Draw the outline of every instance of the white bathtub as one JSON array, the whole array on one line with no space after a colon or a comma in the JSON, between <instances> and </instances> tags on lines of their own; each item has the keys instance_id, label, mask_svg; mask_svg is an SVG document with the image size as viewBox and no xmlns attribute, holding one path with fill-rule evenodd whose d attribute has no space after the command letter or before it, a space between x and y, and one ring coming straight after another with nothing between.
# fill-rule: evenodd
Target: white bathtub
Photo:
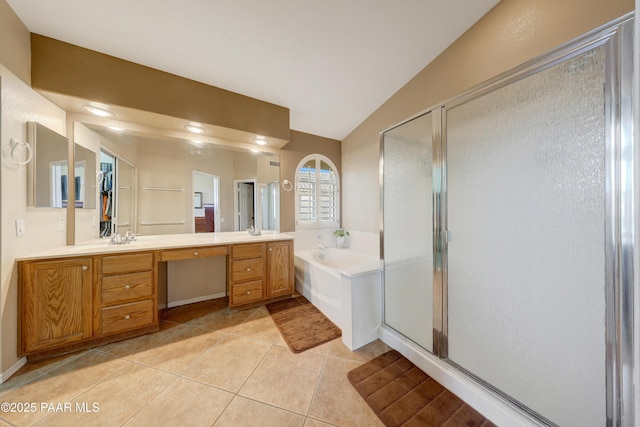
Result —
<instances>
[{"instance_id":1,"label":"white bathtub","mask_svg":"<svg viewBox=\"0 0 640 427\"><path fill-rule=\"evenodd\" d=\"M381 321L381 262L379 258L359 251L348 249L327 248L299 251L295 255L296 289L342 330L342 342L353 351L378 338Z\"/></svg>"}]
</instances>

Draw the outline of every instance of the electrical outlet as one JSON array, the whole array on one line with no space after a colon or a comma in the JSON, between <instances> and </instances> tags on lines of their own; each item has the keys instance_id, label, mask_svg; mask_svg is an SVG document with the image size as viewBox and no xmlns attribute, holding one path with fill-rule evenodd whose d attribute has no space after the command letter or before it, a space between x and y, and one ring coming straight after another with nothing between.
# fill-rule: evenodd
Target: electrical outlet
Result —
<instances>
[{"instance_id":1,"label":"electrical outlet","mask_svg":"<svg viewBox=\"0 0 640 427\"><path fill-rule=\"evenodd\" d=\"M60 231L64 231L65 229L65 218L59 218L58 223L58 230Z\"/></svg>"},{"instance_id":2,"label":"electrical outlet","mask_svg":"<svg viewBox=\"0 0 640 427\"><path fill-rule=\"evenodd\" d=\"M16 232L16 236L22 236L26 234L26 229L25 220L23 219L16 219L15 222Z\"/></svg>"}]
</instances>

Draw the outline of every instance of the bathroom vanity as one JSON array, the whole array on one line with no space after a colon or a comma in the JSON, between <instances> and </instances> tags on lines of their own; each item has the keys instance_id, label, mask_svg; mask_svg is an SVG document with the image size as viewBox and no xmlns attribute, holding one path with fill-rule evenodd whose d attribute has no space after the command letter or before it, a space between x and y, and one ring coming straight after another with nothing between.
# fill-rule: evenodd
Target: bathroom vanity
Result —
<instances>
[{"instance_id":1,"label":"bathroom vanity","mask_svg":"<svg viewBox=\"0 0 640 427\"><path fill-rule=\"evenodd\" d=\"M225 256L227 260L227 291L230 309L239 309L291 297L294 291L293 237L282 234L266 234L262 236L248 236L244 233L233 232L139 237L137 241L124 245L111 245L102 242L84 245L68 246L20 258L18 262L19 280L19 353L33 359L140 335L159 330L160 311L166 307L167 281L167 262L210 257Z\"/></svg>"}]
</instances>

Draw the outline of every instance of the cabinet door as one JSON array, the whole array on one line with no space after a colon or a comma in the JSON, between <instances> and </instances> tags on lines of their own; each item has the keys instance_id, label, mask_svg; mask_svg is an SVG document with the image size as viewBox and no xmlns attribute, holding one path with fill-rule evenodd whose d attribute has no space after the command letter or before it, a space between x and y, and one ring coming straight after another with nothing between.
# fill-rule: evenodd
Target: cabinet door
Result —
<instances>
[{"instance_id":1,"label":"cabinet door","mask_svg":"<svg viewBox=\"0 0 640 427\"><path fill-rule=\"evenodd\" d=\"M91 258L27 263L23 265L23 278L21 292L21 327L22 349L24 354L77 342L91 337L92 325L91 321L92 305L92 263Z\"/></svg>"},{"instance_id":2,"label":"cabinet door","mask_svg":"<svg viewBox=\"0 0 640 427\"><path fill-rule=\"evenodd\" d=\"M282 241L267 244L267 296L272 297L289 294L293 293L294 284L293 267L293 241Z\"/></svg>"}]
</instances>

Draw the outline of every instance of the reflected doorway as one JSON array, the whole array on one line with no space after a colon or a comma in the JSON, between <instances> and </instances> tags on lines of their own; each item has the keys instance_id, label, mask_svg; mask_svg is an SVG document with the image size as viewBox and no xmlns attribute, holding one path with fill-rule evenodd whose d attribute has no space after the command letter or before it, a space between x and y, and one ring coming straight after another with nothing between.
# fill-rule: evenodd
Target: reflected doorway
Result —
<instances>
[{"instance_id":1,"label":"reflected doorway","mask_svg":"<svg viewBox=\"0 0 640 427\"><path fill-rule=\"evenodd\" d=\"M100 200L100 237L107 237L111 235L114 230L115 204L115 157L101 149L100 156L100 176L99 180Z\"/></svg>"},{"instance_id":2,"label":"reflected doorway","mask_svg":"<svg viewBox=\"0 0 640 427\"><path fill-rule=\"evenodd\" d=\"M256 199L256 179L247 179L245 180L234 180L235 195L234 202L235 213L234 218L234 231L244 231L255 225Z\"/></svg>"},{"instance_id":3,"label":"reflected doorway","mask_svg":"<svg viewBox=\"0 0 640 427\"><path fill-rule=\"evenodd\" d=\"M219 176L193 170L192 185L194 194L193 203L193 232L200 233L221 231L220 226L220 217Z\"/></svg>"},{"instance_id":4,"label":"reflected doorway","mask_svg":"<svg viewBox=\"0 0 640 427\"><path fill-rule=\"evenodd\" d=\"M100 196L100 237L108 237L115 233L123 234L129 231L136 233L136 168L131 164L104 150L100 150L100 168L98 185Z\"/></svg>"}]
</instances>

